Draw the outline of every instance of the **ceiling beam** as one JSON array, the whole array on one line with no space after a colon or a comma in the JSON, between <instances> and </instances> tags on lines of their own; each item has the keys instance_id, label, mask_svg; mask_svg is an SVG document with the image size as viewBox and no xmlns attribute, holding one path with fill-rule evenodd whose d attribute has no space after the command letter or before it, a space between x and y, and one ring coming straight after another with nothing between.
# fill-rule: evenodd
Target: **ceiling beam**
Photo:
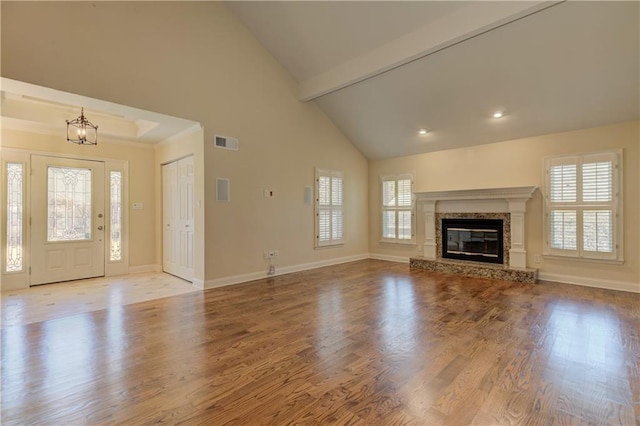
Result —
<instances>
[{"instance_id":1,"label":"ceiling beam","mask_svg":"<svg viewBox=\"0 0 640 426\"><path fill-rule=\"evenodd\" d=\"M478 1L447 16L385 44L299 83L298 90L299 99L306 102L370 78L429 55L501 26L556 5L564 1L508 2L488 2Z\"/></svg>"}]
</instances>

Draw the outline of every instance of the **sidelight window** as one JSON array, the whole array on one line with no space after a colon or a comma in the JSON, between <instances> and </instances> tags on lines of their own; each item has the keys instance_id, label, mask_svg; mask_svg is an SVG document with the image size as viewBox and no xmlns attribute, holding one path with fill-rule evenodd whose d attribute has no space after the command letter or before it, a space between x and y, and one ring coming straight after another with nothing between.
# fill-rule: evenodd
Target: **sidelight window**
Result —
<instances>
[{"instance_id":1,"label":"sidelight window","mask_svg":"<svg viewBox=\"0 0 640 426\"><path fill-rule=\"evenodd\" d=\"M110 174L110 255L110 261L118 261L122 260L122 171L111 171Z\"/></svg>"},{"instance_id":2,"label":"sidelight window","mask_svg":"<svg viewBox=\"0 0 640 426\"><path fill-rule=\"evenodd\" d=\"M24 165L21 163L6 163L7 224L6 267L6 272L19 272L23 270L23 229L24 185Z\"/></svg>"}]
</instances>

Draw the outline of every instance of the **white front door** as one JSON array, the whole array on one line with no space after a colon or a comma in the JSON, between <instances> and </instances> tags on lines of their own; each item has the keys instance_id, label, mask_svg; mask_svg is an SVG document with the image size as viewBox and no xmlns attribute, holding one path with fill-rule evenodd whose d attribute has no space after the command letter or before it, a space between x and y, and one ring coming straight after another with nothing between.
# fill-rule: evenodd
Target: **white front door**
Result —
<instances>
[{"instance_id":1,"label":"white front door","mask_svg":"<svg viewBox=\"0 0 640 426\"><path fill-rule=\"evenodd\" d=\"M193 258L194 194L194 160L192 156L162 166L163 192L163 270L167 272L192 282L194 273Z\"/></svg>"},{"instance_id":2,"label":"white front door","mask_svg":"<svg viewBox=\"0 0 640 426\"><path fill-rule=\"evenodd\" d=\"M105 260L104 255L105 236L104 203L104 162L90 161L33 155L31 159L31 277L30 284L33 285L103 276Z\"/></svg>"}]
</instances>

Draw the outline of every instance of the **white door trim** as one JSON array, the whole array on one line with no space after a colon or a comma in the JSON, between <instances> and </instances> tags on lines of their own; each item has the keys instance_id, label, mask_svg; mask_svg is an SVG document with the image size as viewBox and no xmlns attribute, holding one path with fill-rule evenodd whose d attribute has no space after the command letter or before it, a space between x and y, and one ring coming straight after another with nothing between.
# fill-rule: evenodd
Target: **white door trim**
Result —
<instances>
[{"instance_id":1,"label":"white door trim","mask_svg":"<svg viewBox=\"0 0 640 426\"><path fill-rule=\"evenodd\" d=\"M129 228L130 224L129 215L129 161L104 157L85 155L74 155L37 150L31 150L15 148L0 147L0 156L2 169L1 173L5 173L5 166L7 162L19 162L25 164L25 183L24 189L27 195L24 200L23 213L24 228L23 243L24 248L23 271L16 273L6 273L3 269L0 273L2 277L2 289L12 289L25 288L30 281L28 273L31 262L31 231L28 221L31 216L30 183L31 166L30 161L31 155L38 155L94 161L101 161L105 163L105 176L109 176L110 171L119 171L123 172L122 205L122 260L115 262L109 261L109 252L105 249L105 276L125 275L129 273ZM6 220L3 220L1 228L3 230L2 243L6 245ZM105 207L105 221L110 224L110 209ZM6 207L6 199L1 201ZM4 267L4 261L0 263ZM3 176L0 181L4 180Z\"/></svg>"}]
</instances>

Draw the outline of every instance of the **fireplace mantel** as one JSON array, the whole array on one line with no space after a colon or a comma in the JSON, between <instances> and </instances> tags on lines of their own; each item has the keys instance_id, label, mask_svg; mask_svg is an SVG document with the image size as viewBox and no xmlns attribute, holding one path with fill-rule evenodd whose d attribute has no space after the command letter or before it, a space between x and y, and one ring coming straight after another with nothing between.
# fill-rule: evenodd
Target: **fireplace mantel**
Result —
<instances>
[{"instance_id":1,"label":"fireplace mantel","mask_svg":"<svg viewBox=\"0 0 640 426\"><path fill-rule=\"evenodd\" d=\"M424 192L419 192L415 193L418 201L426 201L430 200L437 201L478 200L492 200L496 199L507 200L511 200L520 199L527 200L532 197L537 187L535 186L523 186L521 187L495 188L479 189L455 190Z\"/></svg>"},{"instance_id":2,"label":"fireplace mantel","mask_svg":"<svg viewBox=\"0 0 640 426\"><path fill-rule=\"evenodd\" d=\"M511 245L509 251L509 266L516 268L527 268L525 244L525 223L526 203L533 195L537 186L523 186L521 187L495 188L423 192L415 193L417 202L421 204L425 218L425 229L424 258L436 260L437 256L436 225L435 221L436 213L509 213L511 218L510 224L511 228Z\"/></svg>"}]
</instances>

